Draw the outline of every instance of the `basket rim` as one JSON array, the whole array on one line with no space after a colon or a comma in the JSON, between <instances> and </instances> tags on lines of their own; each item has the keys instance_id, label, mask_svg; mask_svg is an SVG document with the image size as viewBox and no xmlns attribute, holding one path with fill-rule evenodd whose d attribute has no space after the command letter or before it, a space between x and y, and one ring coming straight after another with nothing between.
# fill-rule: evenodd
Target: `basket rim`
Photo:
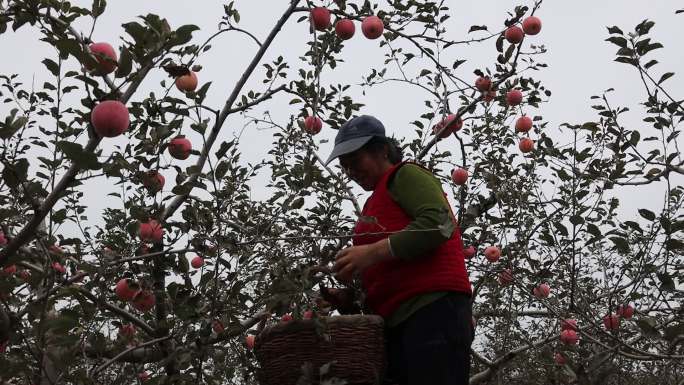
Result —
<instances>
[{"instance_id":1,"label":"basket rim","mask_svg":"<svg viewBox=\"0 0 684 385\"><path fill-rule=\"evenodd\" d=\"M255 336L255 351L261 342L268 339L273 336L285 333L289 334L301 331L308 331L316 328L316 322L321 322L327 326L349 325L360 326L379 326L382 330L384 327L384 319L378 315L371 315L358 314L354 315L323 316L312 319L292 320L284 323L280 322L272 325L266 326L260 333Z\"/></svg>"}]
</instances>

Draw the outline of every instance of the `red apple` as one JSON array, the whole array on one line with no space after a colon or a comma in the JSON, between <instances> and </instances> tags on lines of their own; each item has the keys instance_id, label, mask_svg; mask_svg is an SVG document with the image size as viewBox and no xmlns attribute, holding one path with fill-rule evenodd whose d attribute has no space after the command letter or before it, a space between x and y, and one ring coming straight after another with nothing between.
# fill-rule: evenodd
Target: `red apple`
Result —
<instances>
[{"instance_id":1,"label":"red apple","mask_svg":"<svg viewBox=\"0 0 684 385\"><path fill-rule=\"evenodd\" d=\"M188 139L183 136L178 136L170 141L168 147L169 152L171 156L175 158L180 160L184 160L188 158L190 154L192 148L191 143Z\"/></svg>"},{"instance_id":2,"label":"red apple","mask_svg":"<svg viewBox=\"0 0 684 385\"><path fill-rule=\"evenodd\" d=\"M212 329L216 334L220 334L221 333L225 330L224 326L222 322L218 320L213 320L212 323Z\"/></svg>"},{"instance_id":3,"label":"red apple","mask_svg":"<svg viewBox=\"0 0 684 385\"><path fill-rule=\"evenodd\" d=\"M496 246L490 246L486 248L485 247L484 254L485 256L488 261L493 263L498 261L501 255L501 250Z\"/></svg>"},{"instance_id":4,"label":"red apple","mask_svg":"<svg viewBox=\"0 0 684 385\"><path fill-rule=\"evenodd\" d=\"M133 338L134 337L136 333L136 329L134 325L130 324L124 324L126 325L121 325L119 328L119 334L122 338L129 339Z\"/></svg>"},{"instance_id":5,"label":"red apple","mask_svg":"<svg viewBox=\"0 0 684 385\"><path fill-rule=\"evenodd\" d=\"M554 355L554 360L557 365L563 365L566 363L566 359L564 355L562 353L558 352L557 351Z\"/></svg>"},{"instance_id":6,"label":"red apple","mask_svg":"<svg viewBox=\"0 0 684 385\"><path fill-rule=\"evenodd\" d=\"M519 147L520 151L524 153L528 153L534 150L534 141L531 139L527 138L523 138L520 140Z\"/></svg>"},{"instance_id":7,"label":"red apple","mask_svg":"<svg viewBox=\"0 0 684 385\"><path fill-rule=\"evenodd\" d=\"M314 7L310 12L310 20L315 29L319 31L324 31L331 26L331 16L330 12L327 8L323 7Z\"/></svg>"},{"instance_id":8,"label":"red apple","mask_svg":"<svg viewBox=\"0 0 684 385\"><path fill-rule=\"evenodd\" d=\"M91 112L91 123L96 133L101 137L116 137L127 131L130 123L129 116L129 112L125 105L119 101L115 100L107 100L99 103Z\"/></svg>"},{"instance_id":9,"label":"red apple","mask_svg":"<svg viewBox=\"0 0 684 385\"><path fill-rule=\"evenodd\" d=\"M142 372L138 374L138 378L141 382L145 382L149 380L150 376L147 372Z\"/></svg>"},{"instance_id":10,"label":"red apple","mask_svg":"<svg viewBox=\"0 0 684 385\"><path fill-rule=\"evenodd\" d=\"M616 330L619 328L620 324L620 318L615 314L611 314L604 317L603 322L606 329L610 331L611 330Z\"/></svg>"},{"instance_id":11,"label":"red apple","mask_svg":"<svg viewBox=\"0 0 684 385\"><path fill-rule=\"evenodd\" d=\"M502 286L506 286L512 283L513 281L513 274L511 270L509 269L505 269L499 274L498 278L499 282Z\"/></svg>"},{"instance_id":12,"label":"red apple","mask_svg":"<svg viewBox=\"0 0 684 385\"><path fill-rule=\"evenodd\" d=\"M165 179L163 175L162 175L157 171L153 170L147 172L143 175L142 182L143 186L147 188L150 192L155 193L161 191L165 183Z\"/></svg>"},{"instance_id":13,"label":"red apple","mask_svg":"<svg viewBox=\"0 0 684 385\"><path fill-rule=\"evenodd\" d=\"M565 319L561 321L561 330L570 330L577 331L578 329L577 325L577 321L574 319Z\"/></svg>"},{"instance_id":14,"label":"red apple","mask_svg":"<svg viewBox=\"0 0 684 385\"><path fill-rule=\"evenodd\" d=\"M623 318L628 319L632 318L632 317L634 313L634 309L631 305L627 304L626 305L622 305L618 306L617 310L617 314Z\"/></svg>"},{"instance_id":15,"label":"red apple","mask_svg":"<svg viewBox=\"0 0 684 385\"><path fill-rule=\"evenodd\" d=\"M480 77L476 79L475 83L475 87L481 92L485 92L490 90L492 84L491 81L490 77L486 76L482 77Z\"/></svg>"},{"instance_id":16,"label":"red apple","mask_svg":"<svg viewBox=\"0 0 684 385\"><path fill-rule=\"evenodd\" d=\"M524 35L523 29L517 26L511 26L506 30L504 35L507 41L512 44L517 44L521 42L522 42Z\"/></svg>"},{"instance_id":17,"label":"red apple","mask_svg":"<svg viewBox=\"0 0 684 385\"><path fill-rule=\"evenodd\" d=\"M541 21L538 17L534 16L530 16L525 19L522 24L522 28L525 33L529 35L534 35L538 34L541 30L542 25Z\"/></svg>"},{"instance_id":18,"label":"red apple","mask_svg":"<svg viewBox=\"0 0 684 385\"><path fill-rule=\"evenodd\" d=\"M28 282L31 277L31 273L27 270L21 270L18 274L18 275L23 281Z\"/></svg>"},{"instance_id":19,"label":"red apple","mask_svg":"<svg viewBox=\"0 0 684 385\"><path fill-rule=\"evenodd\" d=\"M347 40L354 36L355 30L355 25L352 20L348 19L343 19L336 22L335 26L335 30L336 34L339 38L343 40Z\"/></svg>"},{"instance_id":20,"label":"red apple","mask_svg":"<svg viewBox=\"0 0 684 385\"><path fill-rule=\"evenodd\" d=\"M466 248L464 248L464 255L465 259L470 259L475 256L476 252L476 251L475 247L471 245Z\"/></svg>"},{"instance_id":21,"label":"red apple","mask_svg":"<svg viewBox=\"0 0 684 385\"><path fill-rule=\"evenodd\" d=\"M148 242L159 243L162 241L164 233L163 229L159 222L155 220L150 220L147 222L140 223L139 232L139 236L142 241Z\"/></svg>"},{"instance_id":22,"label":"red apple","mask_svg":"<svg viewBox=\"0 0 684 385\"><path fill-rule=\"evenodd\" d=\"M307 116L304 121L304 125L305 129L306 132L312 135L316 135L317 134L321 131L322 127L322 123L321 119L315 116Z\"/></svg>"},{"instance_id":23,"label":"red apple","mask_svg":"<svg viewBox=\"0 0 684 385\"><path fill-rule=\"evenodd\" d=\"M522 102L523 96L521 91L516 89L515 89L508 91L506 95L506 101L509 106L514 106L518 105Z\"/></svg>"},{"instance_id":24,"label":"red apple","mask_svg":"<svg viewBox=\"0 0 684 385\"><path fill-rule=\"evenodd\" d=\"M495 90L490 90L483 94L483 100L487 103L488 103L495 99L497 95Z\"/></svg>"},{"instance_id":25,"label":"red apple","mask_svg":"<svg viewBox=\"0 0 684 385\"><path fill-rule=\"evenodd\" d=\"M440 122L433 127L433 134L437 134L445 125L446 129L443 130L439 138L445 138L449 136L455 132L461 129L463 125L462 119L455 114L450 114Z\"/></svg>"},{"instance_id":26,"label":"red apple","mask_svg":"<svg viewBox=\"0 0 684 385\"><path fill-rule=\"evenodd\" d=\"M52 268L56 273L60 274L64 274L66 273L66 269L61 263L57 262L53 262L52 264Z\"/></svg>"},{"instance_id":27,"label":"red apple","mask_svg":"<svg viewBox=\"0 0 684 385\"><path fill-rule=\"evenodd\" d=\"M517 119L515 126L516 131L519 132L527 132L532 128L533 124L533 122L531 118L525 115L524 115Z\"/></svg>"},{"instance_id":28,"label":"red apple","mask_svg":"<svg viewBox=\"0 0 684 385\"><path fill-rule=\"evenodd\" d=\"M156 299L154 293L148 290L140 290L134 297L132 301L132 306L136 309L142 312L147 312L153 308L156 302Z\"/></svg>"},{"instance_id":29,"label":"red apple","mask_svg":"<svg viewBox=\"0 0 684 385\"><path fill-rule=\"evenodd\" d=\"M8 243L7 239L4 234L4 233L0 231L0 246L4 246L5 245Z\"/></svg>"},{"instance_id":30,"label":"red apple","mask_svg":"<svg viewBox=\"0 0 684 385\"><path fill-rule=\"evenodd\" d=\"M58 246L54 244L53 244L48 247L49 254L50 253L54 255L62 255L64 252L61 247Z\"/></svg>"},{"instance_id":31,"label":"red apple","mask_svg":"<svg viewBox=\"0 0 684 385\"><path fill-rule=\"evenodd\" d=\"M465 169L461 168L458 168L454 169L451 176L452 176L452 181L457 185L463 185L467 182L468 176L468 171Z\"/></svg>"},{"instance_id":32,"label":"red apple","mask_svg":"<svg viewBox=\"0 0 684 385\"><path fill-rule=\"evenodd\" d=\"M12 265L7 266L3 269L3 273L7 275L12 275L16 273L17 272L17 268L16 265L12 264Z\"/></svg>"},{"instance_id":33,"label":"red apple","mask_svg":"<svg viewBox=\"0 0 684 385\"><path fill-rule=\"evenodd\" d=\"M89 49L90 51L96 59L98 63L95 69L97 75L105 75L113 72L116 68L118 64L116 51L114 49L109 43L103 42L95 43L90 44ZM93 70L93 68L88 68L89 70Z\"/></svg>"},{"instance_id":34,"label":"red apple","mask_svg":"<svg viewBox=\"0 0 684 385\"><path fill-rule=\"evenodd\" d=\"M201 268L204 264L204 262L203 258L199 256L195 256L191 261L191 266L196 269L197 269Z\"/></svg>"},{"instance_id":35,"label":"red apple","mask_svg":"<svg viewBox=\"0 0 684 385\"><path fill-rule=\"evenodd\" d=\"M130 280L125 278L119 280L116 285L115 289L115 293L118 298L123 301L128 301L132 300L139 291L138 285L134 283Z\"/></svg>"},{"instance_id":36,"label":"red apple","mask_svg":"<svg viewBox=\"0 0 684 385\"><path fill-rule=\"evenodd\" d=\"M312 310L308 310L304 311L302 318L306 320L311 319L313 318L314 314Z\"/></svg>"},{"instance_id":37,"label":"red apple","mask_svg":"<svg viewBox=\"0 0 684 385\"><path fill-rule=\"evenodd\" d=\"M197 75L194 71L190 71L188 74L180 76L176 78L175 83L177 89L183 92L188 92L195 91L197 87L198 83L198 79Z\"/></svg>"},{"instance_id":38,"label":"red apple","mask_svg":"<svg viewBox=\"0 0 684 385\"><path fill-rule=\"evenodd\" d=\"M370 16L365 18L362 22L362 32L366 38L371 39L377 39L382 35L384 30L384 26L383 22L379 17L375 16Z\"/></svg>"},{"instance_id":39,"label":"red apple","mask_svg":"<svg viewBox=\"0 0 684 385\"><path fill-rule=\"evenodd\" d=\"M284 314L281 318L281 322L288 322L292 320L294 318L290 315L292 314Z\"/></svg>"},{"instance_id":40,"label":"red apple","mask_svg":"<svg viewBox=\"0 0 684 385\"><path fill-rule=\"evenodd\" d=\"M542 283L533 289L533 295L538 298L541 299L546 298L549 296L550 292L550 287L547 283Z\"/></svg>"},{"instance_id":41,"label":"red apple","mask_svg":"<svg viewBox=\"0 0 684 385\"><path fill-rule=\"evenodd\" d=\"M560 341L568 345L572 345L577 344L577 343L579 339L576 331L568 329L567 330L563 330L560 335Z\"/></svg>"},{"instance_id":42,"label":"red apple","mask_svg":"<svg viewBox=\"0 0 684 385\"><path fill-rule=\"evenodd\" d=\"M245 338L245 343L248 349L252 350L254 348L255 342L255 336L253 335L247 335Z\"/></svg>"}]
</instances>

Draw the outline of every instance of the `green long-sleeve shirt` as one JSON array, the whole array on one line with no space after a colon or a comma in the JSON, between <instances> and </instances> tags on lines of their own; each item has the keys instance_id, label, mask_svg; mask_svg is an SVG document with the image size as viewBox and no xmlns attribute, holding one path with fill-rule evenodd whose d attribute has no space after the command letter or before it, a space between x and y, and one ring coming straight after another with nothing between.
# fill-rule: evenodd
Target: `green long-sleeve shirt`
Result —
<instances>
[{"instance_id":1,"label":"green long-sleeve shirt","mask_svg":"<svg viewBox=\"0 0 684 385\"><path fill-rule=\"evenodd\" d=\"M397 170L388 184L388 191L397 204L407 213L412 220L404 230L417 230L415 231L404 231L393 234L389 237L392 253L400 259L409 260L418 258L429 257L434 250L449 239L451 230L456 225L450 215L449 203L443 194L442 188L438 179L428 171L414 164L405 164ZM446 295L449 292L431 292L415 296L403 302L385 321L387 326L392 327L407 319L416 311L426 305ZM441 226L443 230L421 231L427 229L437 229Z\"/></svg>"}]
</instances>

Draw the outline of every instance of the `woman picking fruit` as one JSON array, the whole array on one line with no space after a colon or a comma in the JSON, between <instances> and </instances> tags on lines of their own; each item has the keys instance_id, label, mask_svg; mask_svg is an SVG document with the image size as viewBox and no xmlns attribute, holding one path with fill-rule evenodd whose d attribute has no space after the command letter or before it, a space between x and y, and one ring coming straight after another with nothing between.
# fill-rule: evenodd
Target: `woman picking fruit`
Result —
<instances>
[{"instance_id":1,"label":"woman picking fruit","mask_svg":"<svg viewBox=\"0 0 684 385\"><path fill-rule=\"evenodd\" d=\"M347 283L356 277L360 277L366 297L366 306L385 319L388 361L388 382L403 385L432 384L467 384L470 370L470 347L473 337L471 318L471 288L465 266L461 236L448 202L439 182L430 171L414 163L402 161L402 152L395 140L385 137L385 128L378 119L365 115L351 119L341 127L335 139L335 146L326 164L338 158L343 171L366 191L373 191L363 207L362 218L355 224L353 246L343 249L337 254L334 268L337 278Z\"/></svg>"}]
</instances>

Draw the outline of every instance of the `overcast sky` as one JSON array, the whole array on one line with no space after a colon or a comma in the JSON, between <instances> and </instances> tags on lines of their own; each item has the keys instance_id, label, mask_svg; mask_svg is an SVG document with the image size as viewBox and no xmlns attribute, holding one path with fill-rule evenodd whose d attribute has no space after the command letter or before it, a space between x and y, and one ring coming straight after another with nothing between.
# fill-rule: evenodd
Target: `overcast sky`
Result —
<instances>
[{"instance_id":1,"label":"overcast sky","mask_svg":"<svg viewBox=\"0 0 684 385\"><path fill-rule=\"evenodd\" d=\"M677 2L632 0L555 1L547 0L536 14L544 21L541 33L525 42L546 45L548 52L541 59L550 67L534 75L553 91L552 99L537 110L526 110L528 114L539 115L549 122L548 131L555 131L562 122L579 123L596 119L589 97L611 87L616 89L613 95L614 104L628 106L634 111L625 121L629 129L643 127L642 137L655 132L640 122L638 102L644 99L637 72L628 66L614 62L615 46L604 41L607 36L606 26L617 25L627 32L646 17L657 22L652 34L654 39L663 43L666 47L652 54L661 63L653 68L658 77L663 72L678 72L684 65L684 56L680 41L684 15L675 15ZM118 47L117 39L123 35L121 24L135 19L138 14L155 13L167 18L173 28L185 24L196 24L203 29L195 35L197 43L216 31L225 2L208 0L199 1L161 0L110 0L107 10L98 22L93 39L97 41L107 41ZM215 41L212 49L199 60L204 69L199 73L200 82L214 81L208 100L209 106L220 107L256 50L255 43L240 34L227 34ZM414 130L407 124L423 113L425 96L416 89L400 85L377 86L356 100L366 104L362 112L376 116L384 122L390 134L399 136L412 135ZM18 32L0 35L0 46L4 54L0 64L0 74L19 73L22 81L30 83L33 76L37 85L51 79L40 62L44 56L55 56L29 27ZM447 2L452 5L449 38L460 39L477 34L466 34L470 26L486 24L492 31L501 28L509 10L519 4L532 5L532 1L488 1L462 0ZM378 42L364 39L357 24L357 34L343 50L345 62L337 70L325 73L322 79L323 84L356 83L374 66L378 67L384 59L384 49L380 49ZM241 27L251 31L262 41L289 2L285 0L237 0L236 7L241 13ZM296 58L306 50L305 43L310 37L306 23L297 24L293 16L268 52L263 63L283 54L295 70L303 65ZM469 61L461 67L459 75L465 79L474 79L473 69L487 66L497 58L492 40L477 46L456 48L455 52ZM242 149L247 159L258 160L266 156L266 148L260 143L270 144L272 132L255 130L251 127L244 135ZM283 123L290 114L296 114L299 107L287 105L292 96L284 96L270 101L261 111L268 110ZM95 221L103 206L100 181L96 186L88 187L86 201L92 208L88 215ZM635 194L625 189L625 199L645 207L659 208L663 200L649 200L642 194ZM236 116L230 118L222 132L221 139L228 139L244 127L244 118ZM139 99L150 90L161 91L158 81L165 77L160 69L144 83L135 99ZM676 96L684 84L680 73L665 84ZM245 90L260 90L262 75L261 71L255 73ZM324 128L320 139L333 139L336 131ZM331 148L331 143L322 144L321 157L326 157ZM104 146L125 142L125 138L107 139ZM84 17L84 23L76 25L77 29L87 32L91 28ZM173 169L167 175L167 189L172 188ZM74 0L75 4L90 8L91 1ZM0 105L0 113L4 116L8 107ZM662 185L654 189L662 196ZM189 165L197 158L191 157L185 164ZM440 144L440 148L446 149L449 144ZM72 64L76 70L79 66L71 59Z\"/></svg>"}]
</instances>

